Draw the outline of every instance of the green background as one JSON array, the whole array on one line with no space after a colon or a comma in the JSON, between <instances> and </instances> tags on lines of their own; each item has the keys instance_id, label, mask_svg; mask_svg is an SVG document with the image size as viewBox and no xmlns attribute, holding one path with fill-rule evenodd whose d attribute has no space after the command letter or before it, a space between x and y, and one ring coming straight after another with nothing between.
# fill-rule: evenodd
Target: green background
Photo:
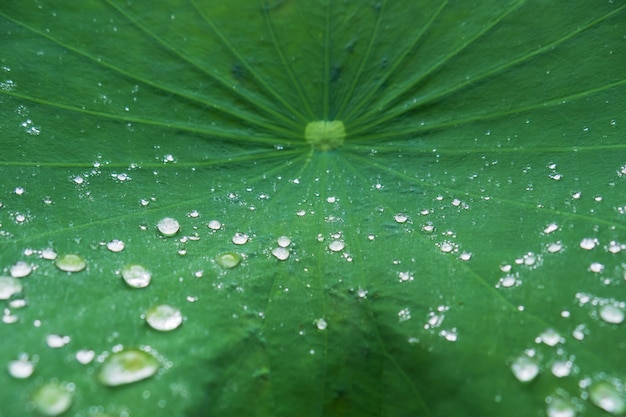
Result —
<instances>
[{"instance_id":1,"label":"green background","mask_svg":"<svg viewBox=\"0 0 626 417\"><path fill-rule=\"evenodd\" d=\"M17 316L17 323L0 323L0 365L26 353L37 360L35 373L25 381L0 373L0 416L35 414L30 399L36 388L51 381L74 384L72 416L437 416L545 416L547 403L556 396L568 400L580 416L608 415L588 399L590 384L607 380L624 401L626 337L623 324L605 323L598 315L603 304L624 308L626 300L626 6L623 1L521 1L263 0L55 1L7 0L0 6L0 264L5 276L18 260L36 269L22 280L27 307L15 308L1 300L5 315ZM104 354L120 347L150 347L160 359L161 371L151 379L116 388L100 386L95 377ZM307 122L339 119L346 127L346 143L329 152L313 151L303 138ZM180 329L163 333L148 328L141 314L159 302L178 306L186 319ZM38 255L45 248L84 256L87 270L69 275ZM534 351L541 373L528 384L516 380L510 364L528 349ZM131 290L118 273L128 263L141 263L153 273L151 286ZM161 237L154 226L164 216L179 220L182 230L172 238ZM282 262L270 254L281 234L291 238L290 258ZM244 256L240 266L226 271L214 260L228 250ZM71 342L56 350L46 345L47 334L69 335ZM571 374L560 378L550 371L555 361L571 361ZM93 349L97 359L84 366L74 358L79 349ZM555 347L543 343L539 335L552 328L561 336ZM126 243L121 253L109 252L105 244L116 238ZM241 247L231 241L237 231L251 238ZM343 251L331 252L327 246L336 239L346 242ZM584 238L596 239L593 250L580 248ZM213 218L223 224L219 231L206 227ZM512 288L501 285L506 276L516 280ZM321 331L315 324L322 317L329 326ZM562 245L560 252L547 251L555 241ZM589 269L594 262L604 266L600 273ZM398 213L407 214L406 223L395 221Z\"/></svg>"}]
</instances>

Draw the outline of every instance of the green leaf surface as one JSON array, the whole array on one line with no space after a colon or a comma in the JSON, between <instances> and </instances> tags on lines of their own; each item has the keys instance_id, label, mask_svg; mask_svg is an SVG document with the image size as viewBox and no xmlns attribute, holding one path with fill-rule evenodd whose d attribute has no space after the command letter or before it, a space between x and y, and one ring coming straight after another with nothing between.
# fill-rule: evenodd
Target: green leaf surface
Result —
<instances>
[{"instance_id":1,"label":"green leaf surface","mask_svg":"<svg viewBox=\"0 0 626 417\"><path fill-rule=\"evenodd\" d=\"M0 329L0 362L10 369L0 375L0 417L44 413L74 416L586 416L625 415L626 341L623 319L626 303L626 26L624 1L542 0L437 1L345 0L161 0L154 2L107 0L62 1L8 0L0 7L0 266L4 276L29 275L0 281L4 314ZM141 368L141 353L159 371L123 385L102 384L108 363ZM160 304L179 308L184 322L175 330L159 331L146 324L145 313ZM149 286L134 289L123 281L122 269L137 263L152 274ZM54 255L77 254L87 262L84 271L66 272L55 266ZM178 220L181 229L171 237L159 232L157 222L168 217ZM17 379L14 360L35 364L32 376ZM106 359L119 351L130 352L123 362ZM308 143L304 130L313 121L315 129ZM62 396L56 409L44 406ZM341 146L339 122L343 123L345 138ZM13 296L6 286L22 286Z\"/></svg>"}]
</instances>

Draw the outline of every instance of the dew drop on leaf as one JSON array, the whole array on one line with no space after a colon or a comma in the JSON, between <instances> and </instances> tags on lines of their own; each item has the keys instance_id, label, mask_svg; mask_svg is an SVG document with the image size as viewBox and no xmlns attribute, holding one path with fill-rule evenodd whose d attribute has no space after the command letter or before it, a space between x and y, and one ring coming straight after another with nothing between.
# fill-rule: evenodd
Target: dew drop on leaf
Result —
<instances>
[{"instance_id":1,"label":"dew drop on leaf","mask_svg":"<svg viewBox=\"0 0 626 417\"><path fill-rule=\"evenodd\" d=\"M127 284L131 287L136 288L142 288L146 287L150 284L151 280L151 274L146 268L141 265L136 264L132 264L124 267L121 272L122 277Z\"/></svg>"},{"instance_id":2,"label":"dew drop on leaf","mask_svg":"<svg viewBox=\"0 0 626 417\"><path fill-rule=\"evenodd\" d=\"M15 278L22 278L27 276L31 273L33 269L31 265L23 261L19 261L10 267L10 275Z\"/></svg>"},{"instance_id":3,"label":"dew drop on leaf","mask_svg":"<svg viewBox=\"0 0 626 417\"><path fill-rule=\"evenodd\" d=\"M572 362L570 361L557 361L552 364L551 368L552 374L558 378L561 378L570 375L572 366Z\"/></svg>"},{"instance_id":4,"label":"dew drop on leaf","mask_svg":"<svg viewBox=\"0 0 626 417\"><path fill-rule=\"evenodd\" d=\"M55 262L56 267L62 271L69 272L78 272L84 270L86 267L86 263L84 259L80 256L75 254L67 254L58 258Z\"/></svg>"},{"instance_id":5,"label":"dew drop on leaf","mask_svg":"<svg viewBox=\"0 0 626 417\"><path fill-rule=\"evenodd\" d=\"M23 356L16 360L10 361L8 364L8 371L11 376L18 379L24 379L30 377L33 373L35 369L35 364L33 361L29 360L27 356Z\"/></svg>"},{"instance_id":6,"label":"dew drop on leaf","mask_svg":"<svg viewBox=\"0 0 626 417\"><path fill-rule=\"evenodd\" d=\"M55 383L47 383L39 388L34 394L32 398L32 403L39 412L47 416L56 416L60 415L69 409L72 403L72 392L68 387Z\"/></svg>"},{"instance_id":7,"label":"dew drop on leaf","mask_svg":"<svg viewBox=\"0 0 626 417\"><path fill-rule=\"evenodd\" d=\"M408 220L408 216L406 214L402 213L397 213L394 217L394 219L396 222L401 224L406 222Z\"/></svg>"},{"instance_id":8,"label":"dew drop on leaf","mask_svg":"<svg viewBox=\"0 0 626 417\"><path fill-rule=\"evenodd\" d=\"M284 248L288 247L291 243L291 239L289 237L285 236L281 236L277 239L277 243L280 247Z\"/></svg>"},{"instance_id":9,"label":"dew drop on leaf","mask_svg":"<svg viewBox=\"0 0 626 417\"><path fill-rule=\"evenodd\" d=\"M240 264L242 260L242 256L236 253L230 252L225 253L221 254L217 257L217 263L224 268L229 269L235 268Z\"/></svg>"},{"instance_id":10,"label":"dew drop on leaf","mask_svg":"<svg viewBox=\"0 0 626 417\"><path fill-rule=\"evenodd\" d=\"M160 331L170 331L176 329L182 324L183 318L180 310L170 305L163 304L152 307L145 313L145 319L149 326L154 329Z\"/></svg>"},{"instance_id":11,"label":"dew drop on leaf","mask_svg":"<svg viewBox=\"0 0 626 417\"><path fill-rule=\"evenodd\" d=\"M539 366L535 359L531 358L526 355L521 355L512 362L511 369L514 375L519 381L524 382L530 382L538 375L539 371Z\"/></svg>"},{"instance_id":12,"label":"dew drop on leaf","mask_svg":"<svg viewBox=\"0 0 626 417\"><path fill-rule=\"evenodd\" d=\"M339 240L335 240L331 242L328 247L332 252L337 252L343 250L345 246L345 242Z\"/></svg>"},{"instance_id":13,"label":"dew drop on leaf","mask_svg":"<svg viewBox=\"0 0 626 417\"><path fill-rule=\"evenodd\" d=\"M215 220L212 220L208 222L207 226L208 228L213 230L217 230L221 229L222 225L219 221Z\"/></svg>"},{"instance_id":14,"label":"dew drop on leaf","mask_svg":"<svg viewBox=\"0 0 626 417\"><path fill-rule=\"evenodd\" d=\"M284 247L277 247L273 249L271 253L275 257L279 260L283 261L289 258L290 253L288 249Z\"/></svg>"},{"instance_id":15,"label":"dew drop on leaf","mask_svg":"<svg viewBox=\"0 0 626 417\"><path fill-rule=\"evenodd\" d=\"M42 259L51 260L55 260L57 257L58 256L56 252L51 248L47 248L43 250L42 251L40 255Z\"/></svg>"},{"instance_id":16,"label":"dew drop on leaf","mask_svg":"<svg viewBox=\"0 0 626 417\"><path fill-rule=\"evenodd\" d=\"M157 228L163 236L174 236L180 230L180 226L179 222L175 219L170 217L166 217L162 219L157 223Z\"/></svg>"},{"instance_id":17,"label":"dew drop on leaf","mask_svg":"<svg viewBox=\"0 0 626 417\"><path fill-rule=\"evenodd\" d=\"M576 415L576 411L570 401L565 399L560 396L556 396L552 397L548 397L546 400L547 406L546 412L548 417L573 417Z\"/></svg>"},{"instance_id":18,"label":"dew drop on leaf","mask_svg":"<svg viewBox=\"0 0 626 417\"><path fill-rule=\"evenodd\" d=\"M590 250L594 249L597 243L596 239L590 238L583 238L580 243L580 247L585 250Z\"/></svg>"},{"instance_id":19,"label":"dew drop on leaf","mask_svg":"<svg viewBox=\"0 0 626 417\"><path fill-rule=\"evenodd\" d=\"M243 245L247 243L249 239L249 238L246 234L237 232L239 233L235 233L235 234L232 239L232 242L237 245Z\"/></svg>"},{"instance_id":20,"label":"dew drop on leaf","mask_svg":"<svg viewBox=\"0 0 626 417\"><path fill-rule=\"evenodd\" d=\"M546 330L542 333L538 339L538 342L542 342L547 345L550 346L554 346L560 342L561 341L561 337L558 332L551 328Z\"/></svg>"},{"instance_id":21,"label":"dew drop on leaf","mask_svg":"<svg viewBox=\"0 0 626 417\"><path fill-rule=\"evenodd\" d=\"M615 324L619 324L623 322L625 318L625 314L624 310L612 304L606 304L601 306L599 312L600 318L604 321L608 323Z\"/></svg>"},{"instance_id":22,"label":"dew drop on leaf","mask_svg":"<svg viewBox=\"0 0 626 417\"><path fill-rule=\"evenodd\" d=\"M80 363L84 365L88 364L93 360L95 356L95 352L92 350L86 349L82 349L78 351L77 351L75 355L76 360Z\"/></svg>"},{"instance_id":23,"label":"dew drop on leaf","mask_svg":"<svg viewBox=\"0 0 626 417\"><path fill-rule=\"evenodd\" d=\"M159 370L159 364L156 358L149 353L141 350L133 349L129 349L116 352L107 357L102 366L97 376L98 381L104 385L111 386L118 386L133 383L153 376Z\"/></svg>"},{"instance_id":24,"label":"dew drop on leaf","mask_svg":"<svg viewBox=\"0 0 626 417\"><path fill-rule=\"evenodd\" d=\"M50 334L46 336L46 344L51 348L60 348L68 344L71 340L72 339L68 336L64 336L56 334Z\"/></svg>"},{"instance_id":25,"label":"dew drop on leaf","mask_svg":"<svg viewBox=\"0 0 626 417\"><path fill-rule=\"evenodd\" d=\"M318 318L320 319L316 319L314 323L316 327L320 330L325 330L328 326L327 321L323 318Z\"/></svg>"},{"instance_id":26,"label":"dew drop on leaf","mask_svg":"<svg viewBox=\"0 0 626 417\"><path fill-rule=\"evenodd\" d=\"M600 408L614 415L620 415L626 411L626 401L622 395L615 386L606 381L599 381L590 386L589 391L591 402Z\"/></svg>"},{"instance_id":27,"label":"dew drop on leaf","mask_svg":"<svg viewBox=\"0 0 626 417\"><path fill-rule=\"evenodd\" d=\"M123 251L125 246L124 242L120 240L115 239L107 243L107 249L112 252L119 252Z\"/></svg>"},{"instance_id":28,"label":"dew drop on leaf","mask_svg":"<svg viewBox=\"0 0 626 417\"><path fill-rule=\"evenodd\" d=\"M12 297L13 295L21 293L22 289L22 284L17 278L4 276L0 276L0 300L6 300Z\"/></svg>"}]
</instances>

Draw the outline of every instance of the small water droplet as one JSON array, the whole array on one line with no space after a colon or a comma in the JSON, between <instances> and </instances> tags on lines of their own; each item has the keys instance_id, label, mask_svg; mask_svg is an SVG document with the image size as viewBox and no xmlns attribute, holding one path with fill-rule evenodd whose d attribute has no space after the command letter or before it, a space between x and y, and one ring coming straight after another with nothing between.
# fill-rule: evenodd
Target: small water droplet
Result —
<instances>
[{"instance_id":1,"label":"small water droplet","mask_svg":"<svg viewBox=\"0 0 626 417\"><path fill-rule=\"evenodd\" d=\"M19 359L8 362L8 369L9 373L12 377L20 379L24 379L30 377L33 373L35 369L35 363L29 359L27 355L22 355Z\"/></svg>"},{"instance_id":2,"label":"small water droplet","mask_svg":"<svg viewBox=\"0 0 626 417\"><path fill-rule=\"evenodd\" d=\"M526 355L521 355L512 362L511 369L515 377L522 382L530 382L538 375L539 371L539 366L535 359L531 358Z\"/></svg>"},{"instance_id":3,"label":"small water droplet","mask_svg":"<svg viewBox=\"0 0 626 417\"><path fill-rule=\"evenodd\" d=\"M242 260L242 256L236 253L231 252L227 252L222 254L217 257L217 263L224 268L229 269L235 268L240 264Z\"/></svg>"},{"instance_id":4,"label":"small water droplet","mask_svg":"<svg viewBox=\"0 0 626 417\"><path fill-rule=\"evenodd\" d=\"M68 344L71 340L72 339L68 336L64 336L56 334L50 334L46 336L46 341L47 345L51 348L60 348Z\"/></svg>"},{"instance_id":5,"label":"small water droplet","mask_svg":"<svg viewBox=\"0 0 626 417\"><path fill-rule=\"evenodd\" d=\"M553 396L546 399L547 406L547 410L546 410L548 417L574 417L576 414L575 408L573 406L570 401L565 399L560 396Z\"/></svg>"},{"instance_id":6,"label":"small water droplet","mask_svg":"<svg viewBox=\"0 0 626 417\"><path fill-rule=\"evenodd\" d=\"M48 416L57 416L62 414L69 409L72 403L73 395L68 386L57 384L59 383L48 383L41 386L34 394L32 398L32 402L36 409L41 413Z\"/></svg>"},{"instance_id":7,"label":"small water droplet","mask_svg":"<svg viewBox=\"0 0 626 417\"><path fill-rule=\"evenodd\" d=\"M29 264L23 261L19 261L10 267L10 275L15 278L22 278L27 276L31 273L33 269L32 265Z\"/></svg>"},{"instance_id":8,"label":"small water droplet","mask_svg":"<svg viewBox=\"0 0 626 417\"><path fill-rule=\"evenodd\" d=\"M151 280L151 273L141 265L135 264L131 264L124 267L121 272L122 277L127 284L131 287L136 288L142 288L146 287L150 284Z\"/></svg>"},{"instance_id":9,"label":"small water droplet","mask_svg":"<svg viewBox=\"0 0 626 417\"><path fill-rule=\"evenodd\" d=\"M161 305L156 305L148 310L145 315L145 319L149 326L156 330L163 331L170 331L176 329L182 324L183 320L180 310L170 305L163 304Z\"/></svg>"},{"instance_id":10,"label":"small water droplet","mask_svg":"<svg viewBox=\"0 0 626 417\"><path fill-rule=\"evenodd\" d=\"M614 415L622 415L626 410L626 401L622 395L615 386L606 381L600 381L591 385L589 391L591 402L600 408Z\"/></svg>"},{"instance_id":11,"label":"small water droplet","mask_svg":"<svg viewBox=\"0 0 626 417\"><path fill-rule=\"evenodd\" d=\"M174 236L180 230L180 226L179 222L175 219L170 217L166 217L162 219L157 223L157 228L162 235L167 236Z\"/></svg>"},{"instance_id":12,"label":"small water droplet","mask_svg":"<svg viewBox=\"0 0 626 417\"><path fill-rule=\"evenodd\" d=\"M342 250L345 248L345 244L343 241L337 240L335 240L331 242L328 247L332 252L337 252Z\"/></svg>"},{"instance_id":13,"label":"small water droplet","mask_svg":"<svg viewBox=\"0 0 626 417\"><path fill-rule=\"evenodd\" d=\"M452 242L444 241L446 242L441 243L439 247L442 253L449 253L453 251L455 248L454 244L450 243Z\"/></svg>"},{"instance_id":14,"label":"small water droplet","mask_svg":"<svg viewBox=\"0 0 626 417\"><path fill-rule=\"evenodd\" d=\"M606 304L601 306L599 312L600 318L604 321L608 323L615 324L619 324L623 322L625 318L625 313L623 309L612 304Z\"/></svg>"},{"instance_id":15,"label":"small water droplet","mask_svg":"<svg viewBox=\"0 0 626 417\"><path fill-rule=\"evenodd\" d=\"M249 236L243 233L238 232L233 236L232 241L233 243L237 245L242 245L246 244L249 240Z\"/></svg>"},{"instance_id":16,"label":"small water droplet","mask_svg":"<svg viewBox=\"0 0 626 417\"><path fill-rule=\"evenodd\" d=\"M76 254L66 254L56 259L55 264L57 267L59 269L66 272L78 272L84 270L86 267L86 263L84 259L80 256Z\"/></svg>"},{"instance_id":17,"label":"small water droplet","mask_svg":"<svg viewBox=\"0 0 626 417\"><path fill-rule=\"evenodd\" d=\"M398 213L394 215L394 219L396 222L401 224L407 222L408 218L408 217L406 214L402 213Z\"/></svg>"},{"instance_id":18,"label":"small water droplet","mask_svg":"<svg viewBox=\"0 0 626 417\"><path fill-rule=\"evenodd\" d=\"M55 260L57 257L58 256L56 252L51 248L47 248L43 250L42 249L40 256L42 259L51 260Z\"/></svg>"},{"instance_id":19,"label":"small water droplet","mask_svg":"<svg viewBox=\"0 0 626 417\"><path fill-rule=\"evenodd\" d=\"M22 284L17 278L4 276L0 276L0 300L7 300L13 296L13 295L18 294L22 292Z\"/></svg>"},{"instance_id":20,"label":"small water droplet","mask_svg":"<svg viewBox=\"0 0 626 417\"><path fill-rule=\"evenodd\" d=\"M217 230L221 229L222 225L221 222L220 222L216 220L212 220L208 222L207 226L208 228L213 230Z\"/></svg>"},{"instance_id":21,"label":"small water droplet","mask_svg":"<svg viewBox=\"0 0 626 417\"><path fill-rule=\"evenodd\" d=\"M314 323L316 327L320 330L325 330L328 326L327 321L323 318L318 318L320 319L316 319Z\"/></svg>"},{"instance_id":22,"label":"small water droplet","mask_svg":"<svg viewBox=\"0 0 626 417\"><path fill-rule=\"evenodd\" d=\"M597 239L591 238L583 238L580 243L580 247L585 250L590 250L594 249L597 243Z\"/></svg>"},{"instance_id":23,"label":"small water droplet","mask_svg":"<svg viewBox=\"0 0 626 417\"><path fill-rule=\"evenodd\" d=\"M550 243L547 247L547 251L550 253L556 253L562 250L563 246L561 242L553 242L555 243Z\"/></svg>"},{"instance_id":24,"label":"small water droplet","mask_svg":"<svg viewBox=\"0 0 626 417\"><path fill-rule=\"evenodd\" d=\"M156 374L159 368L159 364L156 358L149 353L142 350L130 349L115 352L106 358L97 376L99 382L108 386L118 386L136 382L150 377Z\"/></svg>"},{"instance_id":25,"label":"small water droplet","mask_svg":"<svg viewBox=\"0 0 626 417\"><path fill-rule=\"evenodd\" d=\"M554 232L558 230L559 226L555 223L550 223L552 224L549 224L545 227L543 232L546 234L549 234Z\"/></svg>"},{"instance_id":26,"label":"small water droplet","mask_svg":"<svg viewBox=\"0 0 626 417\"><path fill-rule=\"evenodd\" d=\"M289 237L285 236L281 236L277 239L277 243L280 247L284 248L288 247L291 243L291 239Z\"/></svg>"},{"instance_id":27,"label":"small water droplet","mask_svg":"<svg viewBox=\"0 0 626 417\"><path fill-rule=\"evenodd\" d=\"M555 330L551 328L546 330L541 334L539 338L539 342L543 342L545 344L549 346L554 346L560 342L561 341L561 337L559 333Z\"/></svg>"},{"instance_id":28,"label":"small water droplet","mask_svg":"<svg viewBox=\"0 0 626 417\"><path fill-rule=\"evenodd\" d=\"M124 242L120 240L115 239L107 243L107 249L112 252L119 252L123 251L125 246Z\"/></svg>"},{"instance_id":29,"label":"small water droplet","mask_svg":"<svg viewBox=\"0 0 626 417\"><path fill-rule=\"evenodd\" d=\"M275 257L279 260L283 261L289 258L290 253L288 249L284 247L277 247L273 249L271 253Z\"/></svg>"},{"instance_id":30,"label":"small water droplet","mask_svg":"<svg viewBox=\"0 0 626 417\"><path fill-rule=\"evenodd\" d=\"M84 365L91 363L95 356L95 352L92 350L86 349L82 349L78 351L77 351L75 355L76 360L80 363Z\"/></svg>"},{"instance_id":31,"label":"small water droplet","mask_svg":"<svg viewBox=\"0 0 626 417\"><path fill-rule=\"evenodd\" d=\"M569 375L570 375L572 367L572 362L570 361L557 361L552 364L551 370L553 375L559 378L565 377Z\"/></svg>"}]
</instances>

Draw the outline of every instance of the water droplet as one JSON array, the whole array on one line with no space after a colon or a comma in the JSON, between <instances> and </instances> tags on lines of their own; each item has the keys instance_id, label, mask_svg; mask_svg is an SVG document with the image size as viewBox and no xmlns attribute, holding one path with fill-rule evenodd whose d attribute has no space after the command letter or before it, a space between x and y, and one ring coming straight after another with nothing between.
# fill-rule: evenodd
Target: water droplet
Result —
<instances>
[{"instance_id":1,"label":"water droplet","mask_svg":"<svg viewBox=\"0 0 626 417\"><path fill-rule=\"evenodd\" d=\"M550 328L550 329L545 330L539 337L539 341L549 346L554 346L560 342L561 341L561 337L559 333L555 330Z\"/></svg>"},{"instance_id":2,"label":"water droplet","mask_svg":"<svg viewBox=\"0 0 626 417\"><path fill-rule=\"evenodd\" d=\"M546 234L549 234L553 232L558 230L558 225L555 223L550 223L552 224L548 224L544 229L544 233Z\"/></svg>"},{"instance_id":3,"label":"water droplet","mask_svg":"<svg viewBox=\"0 0 626 417\"><path fill-rule=\"evenodd\" d=\"M32 272L33 268L31 265L23 261L19 261L10 267L10 275L15 278L22 278L27 276Z\"/></svg>"},{"instance_id":4,"label":"water droplet","mask_svg":"<svg viewBox=\"0 0 626 417\"><path fill-rule=\"evenodd\" d=\"M459 255L459 259L463 261L467 261L471 260L472 256L472 253L466 252L464 252Z\"/></svg>"},{"instance_id":5,"label":"water droplet","mask_svg":"<svg viewBox=\"0 0 626 417\"><path fill-rule=\"evenodd\" d=\"M112 252L119 252L123 251L125 246L124 242L120 240L115 239L107 243L107 249Z\"/></svg>"},{"instance_id":6,"label":"water droplet","mask_svg":"<svg viewBox=\"0 0 626 417\"><path fill-rule=\"evenodd\" d=\"M449 253L453 251L455 248L454 244L450 243L452 242L444 241L446 242L441 243L439 247L442 253Z\"/></svg>"},{"instance_id":7,"label":"water droplet","mask_svg":"<svg viewBox=\"0 0 626 417\"><path fill-rule=\"evenodd\" d=\"M64 336L56 334L51 334L46 336L46 341L47 345L51 348L60 348L68 344L71 340L72 339L68 336Z\"/></svg>"},{"instance_id":8,"label":"water droplet","mask_svg":"<svg viewBox=\"0 0 626 417\"><path fill-rule=\"evenodd\" d=\"M574 408L570 401L565 399L560 396L555 396L546 398L547 408L546 412L548 417L575 417L576 413Z\"/></svg>"},{"instance_id":9,"label":"water droplet","mask_svg":"<svg viewBox=\"0 0 626 417\"><path fill-rule=\"evenodd\" d=\"M290 253L288 249L284 247L277 247L272 250L272 255L278 259L279 260L283 261L289 258Z\"/></svg>"},{"instance_id":10,"label":"water droplet","mask_svg":"<svg viewBox=\"0 0 626 417\"><path fill-rule=\"evenodd\" d=\"M623 309L612 304L606 304L601 306L599 311L600 317L605 322L613 324L619 324L623 322L625 318L625 313Z\"/></svg>"},{"instance_id":11,"label":"water droplet","mask_svg":"<svg viewBox=\"0 0 626 417\"><path fill-rule=\"evenodd\" d=\"M559 378L561 378L570 375L572 367L572 362L570 361L557 361L552 364L551 370L553 375Z\"/></svg>"},{"instance_id":12,"label":"water droplet","mask_svg":"<svg viewBox=\"0 0 626 417\"><path fill-rule=\"evenodd\" d=\"M398 213L394 215L394 219L396 222L401 224L407 222L408 218L408 217L406 214L402 213Z\"/></svg>"},{"instance_id":13,"label":"water droplet","mask_svg":"<svg viewBox=\"0 0 626 417\"><path fill-rule=\"evenodd\" d=\"M175 219L170 217L166 217L162 219L157 223L157 228L162 235L167 236L174 236L180 230L180 226L179 222Z\"/></svg>"},{"instance_id":14,"label":"water droplet","mask_svg":"<svg viewBox=\"0 0 626 417\"><path fill-rule=\"evenodd\" d=\"M291 243L291 239L289 237L285 236L280 236L277 240L278 246L284 248L288 247Z\"/></svg>"},{"instance_id":15,"label":"water droplet","mask_svg":"<svg viewBox=\"0 0 626 417\"><path fill-rule=\"evenodd\" d=\"M6 300L10 298L14 295L22 292L22 285L20 281L16 278L12 277L0 276L0 300Z\"/></svg>"},{"instance_id":16,"label":"water droplet","mask_svg":"<svg viewBox=\"0 0 626 417\"><path fill-rule=\"evenodd\" d=\"M562 250L563 246L561 242L553 242L555 243L550 243L547 247L547 251L550 253L556 253Z\"/></svg>"},{"instance_id":17,"label":"water droplet","mask_svg":"<svg viewBox=\"0 0 626 417\"><path fill-rule=\"evenodd\" d=\"M150 284L151 280L151 273L141 265L135 264L131 264L124 267L121 272L122 277L126 283L130 286L134 288L142 288L146 287Z\"/></svg>"},{"instance_id":18,"label":"water droplet","mask_svg":"<svg viewBox=\"0 0 626 417\"><path fill-rule=\"evenodd\" d=\"M208 222L207 227L213 230L217 230L221 229L222 225L221 222L220 222L216 220L212 220Z\"/></svg>"},{"instance_id":19,"label":"water droplet","mask_svg":"<svg viewBox=\"0 0 626 417\"><path fill-rule=\"evenodd\" d=\"M398 273L398 275L400 282L414 281L413 280L414 278L411 272L406 271L402 271Z\"/></svg>"},{"instance_id":20,"label":"water droplet","mask_svg":"<svg viewBox=\"0 0 626 417\"><path fill-rule=\"evenodd\" d=\"M590 250L594 249L597 243L597 239L591 238L583 238L580 243L580 247L585 250Z\"/></svg>"},{"instance_id":21,"label":"water droplet","mask_svg":"<svg viewBox=\"0 0 626 417\"><path fill-rule=\"evenodd\" d=\"M599 381L592 385L589 390L590 398L592 403L602 409L614 415L622 415L626 410L626 403L623 397L615 386L606 381Z\"/></svg>"},{"instance_id":22,"label":"water droplet","mask_svg":"<svg viewBox=\"0 0 626 417\"><path fill-rule=\"evenodd\" d=\"M232 242L237 245L242 245L246 244L249 240L249 238L247 234L241 233L238 232L237 234L236 232L232 239Z\"/></svg>"},{"instance_id":23,"label":"water droplet","mask_svg":"<svg viewBox=\"0 0 626 417\"><path fill-rule=\"evenodd\" d=\"M337 252L342 250L345 248L345 244L343 241L337 240L335 240L331 242L328 247L332 252Z\"/></svg>"},{"instance_id":24,"label":"water droplet","mask_svg":"<svg viewBox=\"0 0 626 417\"><path fill-rule=\"evenodd\" d=\"M41 413L48 416L56 416L60 415L69 409L72 403L72 391L66 386L55 383L49 383L40 387L34 394L32 398L32 402L37 410Z\"/></svg>"},{"instance_id":25,"label":"water droplet","mask_svg":"<svg viewBox=\"0 0 626 417\"><path fill-rule=\"evenodd\" d=\"M55 264L57 267L59 269L66 272L78 272L84 270L86 267L86 263L84 259L80 256L75 254L66 254L56 259Z\"/></svg>"},{"instance_id":26,"label":"water droplet","mask_svg":"<svg viewBox=\"0 0 626 417\"><path fill-rule=\"evenodd\" d=\"M320 319L316 319L314 323L316 327L320 330L325 330L328 326L327 321L323 318L318 318Z\"/></svg>"},{"instance_id":27,"label":"water droplet","mask_svg":"<svg viewBox=\"0 0 626 417\"><path fill-rule=\"evenodd\" d=\"M57 257L57 253L51 248L47 248L41 251L40 257L43 259L50 260L55 260Z\"/></svg>"},{"instance_id":28,"label":"water droplet","mask_svg":"<svg viewBox=\"0 0 626 417\"><path fill-rule=\"evenodd\" d=\"M24 379L30 377L33 373L35 369L35 364L33 361L29 360L27 356L23 354L23 356L16 360L10 361L8 364L8 369L9 373L12 377L20 379Z\"/></svg>"},{"instance_id":29,"label":"water droplet","mask_svg":"<svg viewBox=\"0 0 626 417\"><path fill-rule=\"evenodd\" d=\"M515 377L522 382L530 382L538 375L539 371L539 366L535 360L536 359L531 358L526 355L521 355L512 362L511 369Z\"/></svg>"},{"instance_id":30,"label":"water droplet","mask_svg":"<svg viewBox=\"0 0 626 417\"><path fill-rule=\"evenodd\" d=\"M75 355L76 360L80 363L84 365L88 364L93 360L95 356L95 352L92 350L86 349L82 349L78 351L77 351Z\"/></svg>"},{"instance_id":31,"label":"water droplet","mask_svg":"<svg viewBox=\"0 0 626 417\"><path fill-rule=\"evenodd\" d=\"M153 376L159 370L159 364L156 358L149 353L141 350L131 349L116 352L107 357L102 366L97 377L99 382L108 386L117 386L136 382Z\"/></svg>"},{"instance_id":32,"label":"water droplet","mask_svg":"<svg viewBox=\"0 0 626 417\"><path fill-rule=\"evenodd\" d=\"M183 318L180 310L169 305L161 304L163 305L158 305L151 308L146 312L145 319L149 326L156 330L163 331L170 331L176 329L182 324Z\"/></svg>"},{"instance_id":33,"label":"water droplet","mask_svg":"<svg viewBox=\"0 0 626 417\"><path fill-rule=\"evenodd\" d=\"M231 269L236 267L240 264L242 260L242 256L236 253L231 252L227 252L222 254L217 257L217 263L224 268Z\"/></svg>"},{"instance_id":34,"label":"water droplet","mask_svg":"<svg viewBox=\"0 0 626 417\"><path fill-rule=\"evenodd\" d=\"M402 322L409 320L411 317L411 313L409 308L408 307L399 311L398 314L399 321Z\"/></svg>"}]
</instances>

